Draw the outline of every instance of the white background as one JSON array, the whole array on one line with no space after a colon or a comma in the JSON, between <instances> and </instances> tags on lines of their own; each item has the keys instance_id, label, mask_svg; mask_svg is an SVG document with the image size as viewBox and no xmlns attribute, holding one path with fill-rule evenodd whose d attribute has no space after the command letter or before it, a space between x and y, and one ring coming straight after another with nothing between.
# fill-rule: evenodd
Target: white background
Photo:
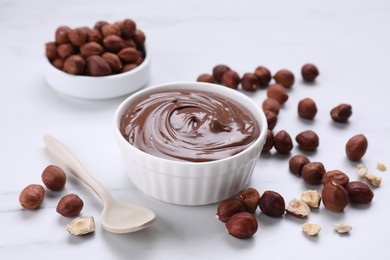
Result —
<instances>
[{"instance_id":1,"label":"white background","mask_svg":"<svg viewBox=\"0 0 390 260\"><path fill-rule=\"evenodd\" d=\"M283 259L369 259L388 259L390 252L389 172L380 172L375 167L377 162L383 162L389 167L389 118L390 2L383 0L363 1L341 0L315 1L195 1L100 1L21 1L1 0L0 5L0 68L1 81L0 94L0 175L0 259L79 259ZM80 100L64 96L52 90L43 77L44 42L53 40L55 30L59 25L80 26L92 26L98 20L116 21L131 17L146 34L152 57L152 76L147 86L176 81L194 81L199 74L211 71L214 64L225 63L240 73L251 72L259 65L265 65L273 72L283 68L291 69L296 76L296 82L289 93L290 98L281 110L275 132L284 129L294 138L302 130L313 129L320 137L320 146L317 152L308 154L311 160L323 162L327 170L338 169L347 173L352 180L356 180L355 165L346 159L344 149L346 141L355 134L364 133L368 139L369 147L363 162L373 174L383 176L383 185L376 190L373 202L366 206L349 205L343 213L333 213L322 207L312 213L307 221L319 224L323 227L318 237L307 237L299 226L306 221L289 216L278 219L269 218L257 212L259 230L251 240L239 240L228 235L222 223L215 219L216 204L196 207L176 206L157 201L137 190L127 178L114 137L113 115L116 108L125 97L100 101ZM115 198L144 205L153 209L158 215L158 221L148 229L137 233L120 235L107 233L100 226L99 217L101 206L97 197L75 178L70 177L65 190L59 193L48 193L42 207L35 211L23 210L18 201L19 192L29 183L41 183L40 176L43 169L53 162L44 150L42 138L46 134L52 134L69 146L94 176L108 188ZM273 190L282 194L287 202L309 188L321 188L306 185L288 171L288 158L302 151L295 147L289 156L280 156L273 153L261 157L253 174L251 185L260 191ZM79 194L85 204L82 214L95 217L97 228L95 234L85 237L73 237L65 231L65 226L70 220L57 214L54 209L60 197L70 192ZM319 111L314 121L308 122L298 118L296 111L298 100L309 96L316 101ZM342 102L351 104L354 112L348 125L333 124L329 115L330 109ZM314 85L303 84L299 73L301 66L307 62L315 63L322 73ZM333 228L335 223L346 223L354 226L350 235L338 235ZM254 94L248 94L260 105L265 97L265 90L260 90Z\"/></svg>"}]
</instances>

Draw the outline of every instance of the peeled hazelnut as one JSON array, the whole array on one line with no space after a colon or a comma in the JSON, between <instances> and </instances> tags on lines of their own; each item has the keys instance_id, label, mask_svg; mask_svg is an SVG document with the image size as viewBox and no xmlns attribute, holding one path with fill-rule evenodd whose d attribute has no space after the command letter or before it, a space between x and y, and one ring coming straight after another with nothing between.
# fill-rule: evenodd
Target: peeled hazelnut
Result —
<instances>
[{"instance_id":1,"label":"peeled hazelnut","mask_svg":"<svg viewBox=\"0 0 390 260\"><path fill-rule=\"evenodd\" d=\"M284 199L279 193L272 191L265 191L260 198L259 202L259 206L263 214L272 217L280 217L284 215L285 211L285 203Z\"/></svg>"},{"instance_id":2,"label":"peeled hazelnut","mask_svg":"<svg viewBox=\"0 0 390 260\"><path fill-rule=\"evenodd\" d=\"M312 162L305 164L302 169L302 177L305 182L306 183L312 185L318 185L322 183L322 178L326 171L325 170L324 165L320 162Z\"/></svg>"},{"instance_id":3,"label":"peeled hazelnut","mask_svg":"<svg viewBox=\"0 0 390 260\"><path fill-rule=\"evenodd\" d=\"M305 165L309 163L310 161L306 156L302 154L300 154L293 156L289 161L289 170L297 176L301 176L302 174L302 169L304 166Z\"/></svg>"},{"instance_id":4,"label":"peeled hazelnut","mask_svg":"<svg viewBox=\"0 0 390 260\"><path fill-rule=\"evenodd\" d=\"M223 201L218 204L216 218L225 223L235 214L237 213L246 211L245 204L240 200L236 198L230 198Z\"/></svg>"},{"instance_id":5,"label":"peeled hazelnut","mask_svg":"<svg viewBox=\"0 0 390 260\"><path fill-rule=\"evenodd\" d=\"M310 212L310 208L306 203L299 199L292 199L294 200L290 201L288 207L286 208L286 212L289 213L289 214L299 218L304 218L308 217L311 211Z\"/></svg>"},{"instance_id":6,"label":"peeled hazelnut","mask_svg":"<svg viewBox=\"0 0 390 260\"><path fill-rule=\"evenodd\" d=\"M123 67L122 72L127 72L132 70L136 68L138 65L134 63L129 63L131 64L125 64Z\"/></svg>"},{"instance_id":7,"label":"peeled hazelnut","mask_svg":"<svg viewBox=\"0 0 390 260\"><path fill-rule=\"evenodd\" d=\"M308 151L312 151L316 149L319 145L319 138L317 134L313 131L312 130L308 130L300 133L296 136L296 140L302 150Z\"/></svg>"},{"instance_id":8,"label":"peeled hazelnut","mask_svg":"<svg viewBox=\"0 0 390 260\"><path fill-rule=\"evenodd\" d=\"M253 73L257 76L260 86L264 87L268 85L271 79L271 74L269 70L265 67L263 66L259 66L255 69L255 73Z\"/></svg>"},{"instance_id":9,"label":"peeled hazelnut","mask_svg":"<svg viewBox=\"0 0 390 260\"><path fill-rule=\"evenodd\" d=\"M230 70L230 68L228 66L221 64L219 65L218 65L213 68L213 72L212 74L217 83L221 83L222 81L222 75L226 72Z\"/></svg>"},{"instance_id":10,"label":"peeled hazelnut","mask_svg":"<svg viewBox=\"0 0 390 260\"><path fill-rule=\"evenodd\" d=\"M319 74L318 68L313 64L308 63L308 64L303 65L302 70L301 68L301 73L302 77L305 81L312 82L314 81Z\"/></svg>"},{"instance_id":11,"label":"peeled hazelnut","mask_svg":"<svg viewBox=\"0 0 390 260\"><path fill-rule=\"evenodd\" d=\"M80 75L84 73L86 65L86 62L84 58L79 55L71 55L73 56L69 56L65 61L63 65L64 71L70 74L76 75Z\"/></svg>"},{"instance_id":12,"label":"peeled hazelnut","mask_svg":"<svg viewBox=\"0 0 390 260\"><path fill-rule=\"evenodd\" d=\"M145 35L142 30L136 29L134 37L134 40L138 47L140 47L144 46L146 39Z\"/></svg>"},{"instance_id":13,"label":"peeled hazelnut","mask_svg":"<svg viewBox=\"0 0 390 260\"><path fill-rule=\"evenodd\" d=\"M120 24L121 33L123 38L126 39L132 38L135 34L136 30L136 24L133 20L129 19L124 19Z\"/></svg>"},{"instance_id":14,"label":"peeled hazelnut","mask_svg":"<svg viewBox=\"0 0 390 260\"><path fill-rule=\"evenodd\" d=\"M347 104L340 104L332 109L330 112L331 118L336 122L342 123L346 123L352 114L352 109L351 105Z\"/></svg>"},{"instance_id":15,"label":"peeled hazelnut","mask_svg":"<svg viewBox=\"0 0 390 260\"><path fill-rule=\"evenodd\" d=\"M44 170L41 176L43 182L48 189L54 191L59 191L63 189L65 185L66 181L66 175L64 171L59 167L54 165L48 165Z\"/></svg>"},{"instance_id":16,"label":"peeled hazelnut","mask_svg":"<svg viewBox=\"0 0 390 260\"><path fill-rule=\"evenodd\" d=\"M303 231L304 232L308 235L310 236L314 236L318 234L320 232L321 228L318 224L305 223L301 225L301 227Z\"/></svg>"},{"instance_id":17,"label":"peeled hazelnut","mask_svg":"<svg viewBox=\"0 0 390 260\"><path fill-rule=\"evenodd\" d=\"M35 209L40 206L44 199L45 195L45 190L41 185L35 184L30 184L22 190L19 197L19 201L22 207L26 209Z\"/></svg>"},{"instance_id":18,"label":"peeled hazelnut","mask_svg":"<svg viewBox=\"0 0 390 260\"><path fill-rule=\"evenodd\" d=\"M366 184L362 182L358 181L350 181L345 187L348 193L350 201L362 204L371 202L374 196L374 194L370 187Z\"/></svg>"},{"instance_id":19,"label":"peeled hazelnut","mask_svg":"<svg viewBox=\"0 0 390 260\"><path fill-rule=\"evenodd\" d=\"M243 90L253 92L257 89L258 89L259 85L259 81L257 77L254 73L245 73L242 78L241 81L241 85Z\"/></svg>"},{"instance_id":20,"label":"peeled hazelnut","mask_svg":"<svg viewBox=\"0 0 390 260\"><path fill-rule=\"evenodd\" d=\"M246 210L247 211L251 213L255 213L256 209L257 209L260 198L260 194L259 193L256 189L252 188L247 188L239 193L238 198L244 203Z\"/></svg>"},{"instance_id":21,"label":"peeled hazelnut","mask_svg":"<svg viewBox=\"0 0 390 260\"><path fill-rule=\"evenodd\" d=\"M76 49L75 48L72 44L68 43L66 43L58 45L57 49L57 53L60 58L65 59L70 56L76 53Z\"/></svg>"},{"instance_id":22,"label":"peeled hazelnut","mask_svg":"<svg viewBox=\"0 0 390 260\"><path fill-rule=\"evenodd\" d=\"M89 234L95 231L95 225L94 218L89 216L85 217L80 217L73 219L68 225L67 223L66 229L69 233L76 236L80 236L84 235Z\"/></svg>"},{"instance_id":23,"label":"peeled hazelnut","mask_svg":"<svg viewBox=\"0 0 390 260\"><path fill-rule=\"evenodd\" d=\"M229 234L235 237L242 239L246 239L252 237L257 231L258 227L258 223L254 215L248 212L242 212L234 214L226 223L226 228Z\"/></svg>"},{"instance_id":24,"label":"peeled hazelnut","mask_svg":"<svg viewBox=\"0 0 390 260\"><path fill-rule=\"evenodd\" d=\"M349 177L344 173L338 170L331 170L333 171L328 171L323 175L322 182L324 184L331 182L333 182L340 185L344 187L349 183Z\"/></svg>"},{"instance_id":25,"label":"peeled hazelnut","mask_svg":"<svg viewBox=\"0 0 390 260\"><path fill-rule=\"evenodd\" d=\"M77 215L81 212L82 209L84 204L80 197L75 194L70 194L63 196L60 200L57 205L56 211L63 216L68 217L73 217Z\"/></svg>"},{"instance_id":26,"label":"peeled hazelnut","mask_svg":"<svg viewBox=\"0 0 390 260\"><path fill-rule=\"evenodd\" d=\"M204 74L199 75L196 81L199 82L213 83L217 83L216 82L214 78L211 74L204 73Z\"/></svg>"},{"instance_id":27,"label":"peeled hazelnut","mask_svg":"<svg viewBox=\"0 0 390 260\"><path fill-rule=\"evenodd\" d=\"M54 42L49 42L45 44L45 51L47 58L51 61L53 61L58 58L57 49L57 44Z\"/></svg>"},{"instance_id":28,"label":"peeled hazelnut","mask_svg":"<svg viewBox=\"0 0 390 260\"><path fill-rule=\"evenodd\" d=\"M104 51L103 47L98 43L96 42L89 42L80 47L80 53L82 57L86 58L93 55L101 55Z\"/></svg>"},{"instance_id":29,"label":"peeled hazelnut","mask_svg":"<svg viewBox=\"0 0 390 260\"><path fill-rule=\"evenodd\" d=\"M316 103L310 98L304 98L306 99L302 99L298 104L298 115L302 118L310 120L312 120L315 116L317 112L317 110Z\"/></svg>"},{"instance_id":30,"label":"peeled hazelnut","mask_svg":"<svg viewBox=\"0 0 390 260\"><path fill-rule=\"evenodd\" d=\"M263 101L262 106L263 111L267 111L267 110L271 111L277 115L279 114L280 108L280 103L274 99L272 98L267 98Z\"/></svg>"},{"instance_id":31,"label":"peeled hazelnut","mask_svg":"<svg viewBox=\"0 0 390 260\"><path fill-rule=\"evenodd\" d=\"M350 232L352 230L352 226L345 224L335 224L334 226L336 231L341 234L344 234Z\"/></svg>"},{"instance_id":32,"label":"peeled hazelnut","mask_svg":"<svg viewBox=\"0 0 390 260\"><path fill-rule=\"evenodd\" d=\"M139 57L140 55L137 49L128 47L129 48L124 48L118 52L118 56L123 62L130 63L135 63Z\"/></svg>"},{"instance_id":33,"label":"peeled hazelnut","mask_svg":"<svg viewBox=\"0 0 390 260\"><path fill-rule=\"evenodd\" d=\"M91 55L93 56L89 56L86 60L87 67L87 71L88 75L93 76L104 76L109 75L112 73L111 68L109 64L106 60L101 57L97 55Z\"/></svg>"},{"instance_id":34,"label":"peeled hazelnut","mask_svg":"<svg viewBox=\"0 0 390 260\"><path fill-rule=\"evenodd\" d=\"M281 129L274 137L274 146L277 152L281 154L288 154L293 148L293 144L290 136L286 131L282 130Z\"/></svg>"},{"instance_id":35,"label":"peeled hazelnut","mask_svg":"<svg viewBox=\"0 0 390 260\"><path fill-rule=\"evenodd\" d=\"M68 33L68 37L71 43L75 46L79 47L86 43L88 38L87 31L85 28L74 28L76 29L71 29Z\"/></svg>"},{"instance_id":36,"label":"peeled hazelnut","mask_svg":"<svg viewBox=\"0 0 390 260\"><path fill-rule=\"evenodd\" d=\"M223 85L228 87L232 89L237 89L238 86L240 82L240 77L237 72L233 71L234 70L229 70L222 75L221 82Z\"/></svg>"},{"instance_id":37,"label":"peeled hazelnut","mask_svg":"<svg viewBox=\"0 0 390 260\"><path fill-rule=\"evenodd\" d=\"M279 102L278 103L282 105L283 104L288 100L288 94L285 88L280 84L274 84L270 86L269 87L267 90L267 96L270 98L274 99Z\"/></svg>"},{"instance_id":38,"label":"peeled hazelnut","mask_svg":"<svg viewBox=\"0 0 390 260\"><path fill-rule=\"evenodd\" d=\"M328 209L332 211L339 212L343 210L348 204L349 202L349 198L348 193L343 186L340 185L333 182L329 182L331 183L328 183L323 186L322 195L322 199L324 206Z\"/></svg>"},{"instance_id":39,"label":"peeled hazelnut","mask_svg":"<svg viewBox=\"0 0 390 260\"><path fill-rule=\"evenodd\" d=\"M274 145L274 136L271 130L268 129L267 132L266 140L264 145L262 149L262 153L266 153L270 151Z\"/></svg>"},{"instance_id":40,"label":"peeled hazelnut","mask_svg":"<svg viewBox=\"0 0 390 260\"><path fill-rule=\"evenodd\" d=\"M369 183L375 187L379 187L381 184L382 178L379 176L374 175L370 173L367 173L364 177Z\"/></svg>"},{"instance_id":41,"label":"peeled hazelnut","mask_svg":"<svg viewBox=\"0 0 390 260\"><path fill-rule=\"evenodd\" d=\"M123 65L121 61L117 55L113 53L107 52L105 52L102 56L103 59L106 60L109 65L110 65L112 72L117 73L121 72L123 68Z\"/></svg>"},{"instance_id":42,"label":"peeled hazelnut","mask_svg":"<svg viewBox=\"0 0 390 260\"><path fill-rule=\"evenodd\" d=\"M319 208L321 202L321 198L317 190L308 190L304 192L303 192L301 196L301 200L306 203L309 207L314 208Z\"/></svg>"},{"instance_id":43,"label":"peeled hazelnut","mask_svg":"<svg viewBox=\"0 0 390 260\"><path fill-rule=\"evenodd\" d=\"M277 115L273 112L269 110L265 110L267 111L264 111L264 113L266 117L268 128L269 130L273 130L276 125L277 121Z\"/></svg>"},{"instance_id":44,"label":"peeled hazelnut","mask_svg":"<svg viewBox=\"0 0 390 260\"><path fill-rule=\"evenodd\" d=\"M67 26L61 26L57 28L55 34L55 39L56 43L61 44L65 43L69 43L68 33L71 29Z\"/></svg>"},{"instance_id":45,"label":"peeled hazelnut","mask_svg":"<svg viewBox=\"0 0 390 260\"><path fill-rule=\"evenodd\" d=\"M114 35L121 36L121 31L120 27L116 24L106 24L101 27L102 36L103 35L105 37L110 35Z\"/></svg>"},{"instance_id":46,"label":"peeled hazelnut","mask_svg":"<svg viewBox=\"0 0 390 260\"><path fill-rule=\"evenodd\" d=\"M294 74L290 71L285 69L281 69L283 70L280 70L275 74L273 78L275 79L276 83L278 83L282 85L286 88L291 88L294 83L295 79Z\"/></svg>"},{"instance_id":47,"label":"peeled hazelnut","mask_svg":"<svg viewBox=\"0 0 390 260\"><path fill-rule=\"evenodd\" d=\"M349 160L353 161L357 161L361 159L364 155L366 151L368 146L368 142L365 136L361 134L358 134L349 139L346 145L346 153Z\"/></svg>"},{"instance_id":48,"label":"peeled hazelnut","mask_svg":"<svg viewBox=\"0 0 390 260\"><path fill-rule=\"evenodd\" d=\"M97 29L93 28L93 29L88 30L87 35L88 42L95 42L101 44L102 44L102 40L103 38L101 32Z\"/></svg>"},{"instance_id":49,"label":"peeled hazelnut","mask_svg":"<svg viewBox=\"0 0 390 260\"><path fill-rule=\"evenodd\" d=\"M107 51L114 52L112 53L117 53L122 49L126 47L124 42L122 38L117 35L108 35L108 36L103 38L103 45Z\"/></svg>"}]
</instances>

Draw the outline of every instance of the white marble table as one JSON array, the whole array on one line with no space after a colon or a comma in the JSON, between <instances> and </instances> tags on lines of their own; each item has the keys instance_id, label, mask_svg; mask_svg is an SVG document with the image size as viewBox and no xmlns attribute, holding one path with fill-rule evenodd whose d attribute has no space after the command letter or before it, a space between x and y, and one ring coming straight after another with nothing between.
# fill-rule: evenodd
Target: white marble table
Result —
<instances>
[{"instance_id":1,"label":"white marble table","mask_svg":"<svg viewBox=\"0 0 390 260\"><path fill-rule=\"evenodd\" d=\"M390 168L388 134L390 130L389 112L390 3L384 0L366 1L255 1L154 1L21 1L1 0L0 5L0 69L1 75L0 102L0 172L3 177L0 183L0 259L280 259L388 259L390 252L389 170L382 173L375 168L376 162L383 162ZM333 213L322 207L311 214L308 221L322 225L322 232L312 239L301 232L300 225L306 221L289 216L274 220L257 213L260 229L251 240L237 240L224 231L224 225L214 218L216 205L192 207L170 205L153 199L136 189L126 177L113 132L113 113L124 97L101 101L87 101L66 97L52 90L44 80L42 66L44 43L52 39L56 27L63 24L71 26L92 25L98 20L116 21L128 17L133 18L146 33L153 55L152 77L147 86L174 81L193 81L200 73L208 72L218 63L228 64L241 74L252 71L258 65L265 65L274 72L284 67L293 71L298 79L290 92L290 98L281 111L275 132L284 128L293 136L306 129L314 129L322 139L318 151L310 155L311 160L324 162L326 169L339 169L348 173L351 179L356 179L355 164L346 159L343 147L350 136L363 132L369 140L369 148L362 162L374 173L383 177L383 185L375 191L374 201L368 206L350 206L342 213ZM46 134L51 134L59 138L73 150L88 169L119 199L148 206L157 212L158 220L152 227L139 233L117 235L106 232L99 225L100 202L96 196L75 178L70 177L66 189L59 194L49 193L40 209L33 211L23 210L17 200L23 187L31 183L41 183L40 174L47 165L53 163L44 150L42 138ZM309 187L288 171L288 157L273 154L261 157L254 172L251 185L262 192L268 189L278 191L289 201ZM59 196L71 192L79 194L86 204L82 214L95 216L97 231L89 237L73 237L64 230L69 220L58 215L55 210ZM343 101L353 105L353 115L349 124L338 126L330 121L329 109ZM307 123L297 117L296 105L303 97L312 97L317 103L319 111L315 120ZM300 67L308 61L317 64L321 72L316 84L307 86L299 78ZM338 235L333 228L334 223L348 223L354 227L350 235ZM260 104L266 95L262 90L250 96ZM299 153L299 148L294 148L291 155Z\"/></svg>"}]
</instances>

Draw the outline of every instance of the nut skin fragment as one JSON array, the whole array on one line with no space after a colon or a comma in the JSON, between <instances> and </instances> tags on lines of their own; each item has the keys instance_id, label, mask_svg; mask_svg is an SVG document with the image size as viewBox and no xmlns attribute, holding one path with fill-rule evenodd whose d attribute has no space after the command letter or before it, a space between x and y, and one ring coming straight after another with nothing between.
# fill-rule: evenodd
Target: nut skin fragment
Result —
<instances>
[{"instance_id":1,"label":"nut skin fragment","mask_svg":"<svg viewBox=\"0 0 390 260\"><path fill-rule=\"evenodd\" d=\"M282 130L281 129L274 137L274 147L279 154L288 154L293 149L293 145L292 140L290 136L286 131Z\"/></svg>"},{"instance_id":2,"label":"nut skin fragment","mask_svg":"<svg viewBox=\"0 0 390 260\"><path fill-rule=\"evenodd\" d=\"M371 185L375 187L379 187L381 184L382 178L379 176L374 175L370 173L367 173L364 177Z\"/></svg>"},{"instance_id":3,"label":"nut skin fragment","mask_svg":"<svg viewBox=\"0 0 390 260\"><path fill-rule=\"evenodd\" d=\"M234 198L229 198L219 203L217 210L216 218L225 223L235 214L237 213L246 211L245 205L240 199Z\"/></svg>"},{"instance_id":4,"label":"nut skin fragment","mask_svg":"<svg viewBox=\"0 0 390 260\"><path fill-rule=\"evenodd\" d=\"M305 223L301 225L301 227L303 231L304 232L308 235L310 236L314 236L318 234L320 232L321 228L319 225L315 224L307 223Z\"/></svg>"},{"instance_id":5,"label":"nut skin fragment","mask_svg":"<svg viewBox=\"0 0 390 260\"><path fill-rule=\"evenodd\" d=\"M368 146L368 142L366 137L362 134L359 134L354 136L349 139L346 145L346 153L349 160L354 161L358 161L363 157L366 152Z\"/></svg>"},{"instance_id":6,"label":"nut skin fragment","mask_svg":"<svg viewBox=\"0 0 390 260\"><path fill-rule=\"evenodd\" d=\"M291 215L300 218L306 218L309 216L310 212L310 208L306 203L299 199L294 198L291 202L290 200L288 207L286 208L286 212Z\"/></svg>"},{"instance_id":7,"label":"nut skin fragment","mask_svg":"<svg viewBox=\"0 0 390 260\"><path fill-rule=\"evenodd\" d=\"M284 215L285 211L285 203L284 199L279 193L272 191L265 191L260 198L259 202L259 206L263 214L264 214L271 217L280 217Z\"/></svg>"},{"instance_id":8,"label":"nut skin fragment","mask_svg":"<svg viewBox=\"0 0 390 260\"><path fill-rule=\"evenodd\" d=\"M79 217L74 219L69 223L67 224L66 229L69 233L75 236L80 236L84 235L89 234L95 231L95 225L94 218L89 216L85 217Z\"/></svg>"},{"instance_id":9,"label":"nut skin fragment","mask_svg":"<svg viewBox=\"0 0 390 260\"><path fill-rule=\"evenodd\" d=\"M334 227L337 232L341 234L344 234L350 232L352 230L352 226L345 224L335 224Z\"/></svg>"},{"instance_id":10,"label":"nut skin fragment","mask_svg":"<svg viewBox=\"0 0 390 260\"><path fill-rule=\"evenodd\" d=\"M248 212L242 212L234 214L231 218L230 218L226 224L226 228L229 234L237 238L244 239L246 239L252 237L257 231L258 227L258 223L254 215Z\"/></svg>"},{"instance_id":11,"label":"nut skin fragment","mask_svg":"<svg viewBox=\"0 0 390 260\"><path fill-rule=\"evenodd\" d=\"M41 176L43 182L47 188L53 191L59 191L63 189L65 185L66 181L66 175L64 171L59 167L54 165L48 165L44 170Z\"/></svg>"},{"instance_id":12,"label":"nut skin fragment","mask_svg":"<svg viewBox=\"0 0 390 260\"><path fill-rule=\"evenodd\" d=\"M342 123L347 123L348 120L352 114L352 106L348 104L340 104L332 109L330 112L331 117L335 122Z\"/></svg>"},{"instance_id":13,"label":"nut skin fragment","mask_svg":"<svg viewBox=\"0 0 390 260\"><path fill-rule=\"evenodd\" d=\"M300 154L293 156L289 161L289 168L291 172L297 176L301 176L302 174L302 169L306 164L310 163L310 161L306 156L302 154Z\"/></svg>"},{"instance_id":14,"label":"nut skin fragment","mask_svg":"<svg viewBox=\"0 0 390 260\"><path fill-rule=\"evenodd\" d=\"M374 196L374 194L370 187L365 183L358 181L352 181L347 184L345 188L347 190L349 197L350 201L353 202L357 203L362 204L370 203L372 200Z\"/></svg>"},{"instance_id":15,"label":"nut skin fragment","mask_svg":"<svg viewBox=\"0 0 390 260\"><path fill-rule=\"evenodd\" d=\"M328 183L323 186L322 195L322 200L325 207L330 210L335 212L339 212L343 210L349 203L349 197L348 193L344 187L340 185L333 182L329 182L331 183Z\"/></svg>"},{"instance_id":16,"label":"nut skin fragment","mask_svg":"<svg viewBox=\"0 0 390 260\"><path fill-rule=\"evenodd\" d=\"M19 199L19 201L22 207L26 209L35 209L39 207L43 201L45 196L45 190L41 185L37 184L30 184L24 188L20 194Z\"/></svg>"},{"instance_id":17,"label":"nut skin fragment","mask_svg":"<svg viewBox=\"0 0 390 260\"><path fill-rule=\"evenodd\" d=\"M298 113L299 117L309 120L313 120L315 116L317 113L317 107L315 101L310 98L305 98L298 102Z\"/></svg>"},{"instance_id":18,"label":"nut skin fragment","mask_svg":"<svg viewBox=\"0 0 390 260\"><path fill-rule=\"evenodd\" d=\"M309 207L314 208L319 208L321 202L321 198L317 190L308 190L304 192L303 192L301 196L301 200L306 203Z\"/></svg>"}]
</instances>

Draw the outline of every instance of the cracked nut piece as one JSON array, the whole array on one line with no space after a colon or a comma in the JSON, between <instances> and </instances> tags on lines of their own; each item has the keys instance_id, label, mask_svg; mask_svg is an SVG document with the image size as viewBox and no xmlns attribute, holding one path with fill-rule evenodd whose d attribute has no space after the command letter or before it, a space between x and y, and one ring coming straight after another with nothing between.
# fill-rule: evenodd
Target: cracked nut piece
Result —
<instances>
[{"instance_id":1,"label":"cracked nut piece","mask_svg":"<svg viewBox=\"0 0 390 260\"><path fill-rule=\"evenodd\" d=\"M309 216L310 212L310 208L306 203L299 199L294 198L294 199L290 201L288 207L286 208L286 212L289 213L289 214L299 218L305 218Z\"/></svg>"},{"instance_id":2,"label":"cracked nut piece","mask_svg":"<svg viewBox=\"0 0 390 260\"><path fill-rule=\"evenodd\" d=\"M289 161L289 170L297 176L301 176L302 174L302 169L306 164L310 163L310 161L306 156L302 154L300 154L293 156Z\"/></svg>"},{"instance_id":3,"label":"cracked nut piece","mask_svg":"<svg viewBox=\"0 0 390 260\"><path fill-rule=\"evenodd\" d=\"M63 189L65 185L66 181L66 175L64 171L59 167L54 165L48 165L44 170L41 176L43 182L47 188L53 191L59 191Z\"/></svg>"},{"instance_id":4,"label":"cracked nut piece","mask_svg":"<svg viewBox=\"0 0 390 260\"><path fill-rule=\"evenodd\" d=\"M279 193L272 191L265 191L260 198L259 202L259 206L263 214L264 214L271 217L280 217L284 215L285 211L285 203L284 199Z\"/></svg>"},{"instance_id":5,"label":"cracked nut piece","mask_svg":"<svg viewBox=\"0 0 390 260\"><path fill-rule=\"evenodd\" d=\"M366 177L365 176L368 172L367 168L362 164L358 164L356 167L358 177L362 178Z\"/></svg>"},{"instance_id":6,"label":"cracked nut piece","mask_svg":"<svg viewBox=\"0 0 390 260\"><path fill-rule=\"evenodd\" d=\"M348 193L344 187L340 185L333 182L329 182L331 183L328 183L323 186L322 195L322 200L325 207L330 210L335 212L339 212L343 210L348 204L349 202L349 198Z\"/></svg>"},{"instance_id":7,"label":"cracked nut piece","mask_svg":"<svg viewBox=\"0 0 390 260\"><path fill-rule=\"evenodd\" d=\"M362 134L358 134L349 139L346 145L346 153L349 160L354 161L358 161L363 157L366 152L368 146L368 142L366 137Z\"/></svg>"},{"instance_id":8,"label":"cracked nut piece","mask_svg":"<svg viewBox=\"0 0 390 260\"><path fill-rule=\"evenodd\" d=\"M95 231L95 225L94 218L90 216L86 216L88 217L79 217L74 219L69 223L67 224L66 229L67 231L73 235L78 236L86 235Z\"/></svg>"},{"instance_id":9,"label":"cracked nut piece","mask_svg":"<svg viewBox=\"0 0 390 260\"><path fill-rule=\"evenodd\" d=\"M306 203L309 207L314 208L319 208L321 202L321 198L317 190L308 190L304 192L303 192L301 196L301 200Z\"/></svg>"},{"instance_id":10,"label":"cracked nut piece","mask_svg":"<svg viewBox=\"0 0 390 260\"><path fill-rule=\"evenodd\" d=\"M73 217L77 215L81 212L82 209L84 204L80 197L75 194L68 194L61 198L57 205L56 211L63 216L68 217Z\"/></svg>"},{"instance_id":11,"label":"cracked nut piece","mask_svg":"<svg viewBox=\"0 0 390 260\"><path fill-rule=\"evenodd\" d=\"M305 232L307 235L312 236L316 235L320 232L321 228L318 224L305 223L301 225L301 227L304 233Z\"/></svg>"},{"instance_id":12,"label":"cracked nut piece","mask_svg":"<svg viewBox=\"0 0 390 260\"><path fill-rule=\"evenodd\" d=\"M334 227L337 232L341 234L344 234L350 232L352 230L352 226L345 224L335 224Z\"/></svg>"},{"instance_id":13,"label":"cracked nut piece","mask_svg":"<svg viewBox=\"0 0 390 260\"><path fill-rule=\"evenodd\" d=\"M24 188L20 194L19 199L19 201L22 207L26 209L35 209L40 206L44 199L45 195L45 190L41 185L37 184L30 184Z\"/></svg>"},{"instance_id":14,"label":"cracked nut piece","mask_svg":"<svg viewBox=\"0 0 390 260\"><path fill-rule=\"evenodd\" d=\"M334 170L330 171L327 171L323 176L322 180L322 184L325 184L330 182L334 182L344 187L348 184L349 180L349 177L344 173L338 170Z\"/></svg>"},{"instance_id":15,"label":"cracked nut piece","mask_svg":"<svg viewBox=\"0 0 390 260\"><path fill-rule=\"evenodd\" d=\"M311 162L306 164L305 164L302 169L302 177L305 182L306 183L312 185L318 185L322 183L322 179L326 171L323 164L320 162Z\"/></svg>"},{"instance_id":16,"label":"cracked nut piece","mask_svg":"<svg viewBox=\"0 0 390 260\"><path fill-rule=\"evenodd\" d=\"M246 239L252 237L257 231L258 227L258 223L254 215L248 212L242 212L234 214L231 218L230 218L226 224L226 228L229 234L235 237L242 239Z\"/></svg>"},{"instance_id":17,"label":"cracked nut piece","mask_svg":"<svg viewBox=\"0 0 390 260\"><path fill-rule=\"evenodd\" d=\"M376 166L378 170L382 171L386 171L386 166L382 163L377 163Z\"/></svg>"},{"instance_id":18,"label":"cracked nut piece","mask_svg":"<svg viewBox=\"0 0 390 260\"><path fill-rule=\"evenodd\" d=\"M247 188L239 193L238 197L244 204L247 211L251 213L255 213L256 210L260 199L260 195L258 191L256 189L252 188Z\"/></svg>"},{"instance_id":19,"label":"cracked nut piece","mask_svg":"<svg viewBox=\"0 0 390 260\"><path fill-rule=\"evenodd\" d=\"M370 187L365 183L358 181L353 181L348 183L345 187L348 193L350 201L363 204L371 202L374 196L374 194Z\"/></svg>"},{"instance_id":20,"label":"cracked nut piece","mask_svg":"<svg viewBox=\"0 0 390 260\"><path fill-rule=\"evenodd\" d=\"M381 185L382 177L374 175L370 173L367 173L364 177L369 183L375 187L379 187Z\"/></svg>"},{"instance_id":21,"label":"cracked nut piece","mask_svg":"<svg viewBox=\"0 0 390 260\"><path fill-rule=\"evenodd\" d=\"M240 199L234 198L229 198L219 203L217 210L216 218L225 223L235 214L237 213L246 211L245 205Z\"/></svg>"}]
</instances>

